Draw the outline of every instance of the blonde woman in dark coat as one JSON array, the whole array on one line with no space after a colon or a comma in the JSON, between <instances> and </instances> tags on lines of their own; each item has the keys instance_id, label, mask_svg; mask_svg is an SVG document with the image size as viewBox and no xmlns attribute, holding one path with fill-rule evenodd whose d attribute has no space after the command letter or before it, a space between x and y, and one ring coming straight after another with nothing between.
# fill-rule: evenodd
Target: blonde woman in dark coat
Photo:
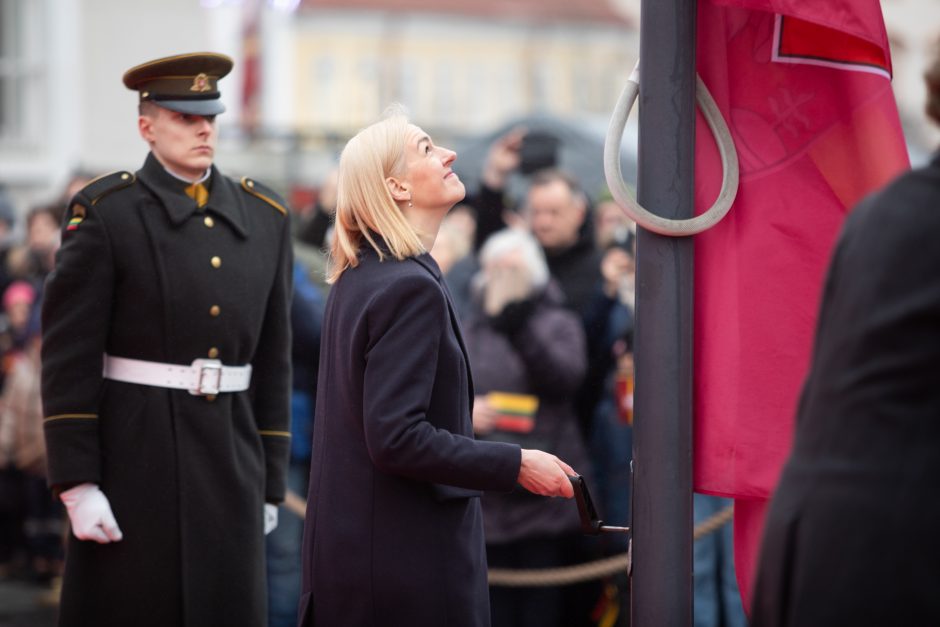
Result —
<instances>
[{"instance_id":1,"label":"blonde woman in dark coat","mask_svg":"<svg viewBox=\"0 0 940 627\"><path fill-rule=\"evenodd\" d=\"M530 491L547 496L573 496L567 476L573 469L553 455L512 444L474 441L471 420L473 389L469 362L454 308L438 267L428 253L444 216L464 195L464 186L451 168L457 154L439 146L400 113L394 112L350 139L340 159L330 292L324 319L308 506L303 553L304 577L300 624L322 626L484 626L490 624L480 495L485 490L509 491L518 483Z\"/></svg>"}]
</instances>

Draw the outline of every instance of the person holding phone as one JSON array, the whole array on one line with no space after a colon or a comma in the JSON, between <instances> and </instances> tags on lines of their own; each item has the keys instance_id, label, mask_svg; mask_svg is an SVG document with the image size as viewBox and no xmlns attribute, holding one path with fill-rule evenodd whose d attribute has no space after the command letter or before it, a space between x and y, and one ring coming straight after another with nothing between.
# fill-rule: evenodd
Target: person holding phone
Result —
<instances>
[{"instance_id":1,"label":"person holding phone","mask_svg":"<svg viewBox=\"0 0 940 627\"><path fill-rule=\"evenodd\" d=\"M517 483L533 493L571 498L573 491L568 476L575 471L554 455L508 443L475 441L472 424L473 385L468 357L453 304L438 267L429 253L447 210L464 198L464 185L451 168L457 153L437 145L398 109L393 109L381 120L359 132L347 144L340 159L329 293L324 319L303 556L304 576L299 625L450 627L490 625L487 572L480 498L483 490L511 491Z\"/></svg>"}]
</instances>

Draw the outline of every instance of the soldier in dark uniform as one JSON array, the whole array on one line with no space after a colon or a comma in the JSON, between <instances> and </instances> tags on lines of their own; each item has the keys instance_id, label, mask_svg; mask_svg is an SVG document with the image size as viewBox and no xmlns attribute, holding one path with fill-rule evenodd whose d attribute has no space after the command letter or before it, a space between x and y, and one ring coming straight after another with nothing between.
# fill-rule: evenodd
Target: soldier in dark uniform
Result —
<instances>
[{"instance_id":1,"label":"soldier in dark uniform","mask_svg":"<svg viewBox=\"0 0 940 627\"><path fill-rule=\"evenodd\" d=\"M276 504L284 498L289 439L291 249L287 211L280 197L253 179L229 180L213 164L217 114L223 111L216 82L230 71L233 61L224 55L199 53L165 58L135 67L124 74L124 85L140 93L139 131L151 149L140 171L111 173L88 184L70 202L55 268L48 281L43 311L42 392L51 486L59 491L72 523L60 613L61 625L140 626L262 625L266 622L263 534L276 524Z\"/></svg>"}]
</instances>

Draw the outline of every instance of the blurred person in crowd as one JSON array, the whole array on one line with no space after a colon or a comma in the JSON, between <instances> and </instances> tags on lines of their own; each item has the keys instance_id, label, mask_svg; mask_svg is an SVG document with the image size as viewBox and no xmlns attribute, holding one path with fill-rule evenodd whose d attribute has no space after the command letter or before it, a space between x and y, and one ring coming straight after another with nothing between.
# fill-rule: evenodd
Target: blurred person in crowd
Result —
<instances>
[{"instance_id":1,"label":"blurred person in crowd","mask_svg":"<svg viewBox=\"0 0 940 627\"><path fill-rule=\"evenodd\" d=\"M607 322L601 271L602 251L596 247L589 199L578 181L571 175L554 167L538 169L536 165L550 165L556 159L538 151L526 151L527 129L512 129L492 143L482 170L479 190L468 200L477 210L477 242L481 242L496 230L504 226L528 228L542 247L551 275L561 289L564 305L581 317L586 337L588 369L580 389L575 392L575 403L582 435L586 440L590 435L595 407L602 391L606 370L598 356L610 351L604 344ZM506 206L505 186L511 173L527 172L528 188L521 208ZM566 588L566 594L573 599L580 598L585 609L577 614L590 613L601 590L591 582ZM584 539L582 559L586 560L596 553L595 539Z\"/></svg>"},{"instance_id":2,"label":"blurred person in crowd","mask_svg":"<svg viewBox=\"0 0 940 627\"><path fill-rule=\"evenodd\" d=\"M9 251L13 248L17 238L15 231L16 223L16 212L12 201L2 186L0 186L0 291L4 290L12 280L7 260Z\"/></svg>"},{"instance_id":3,"label":"blurred person in crowd","mask_svg":"<svg viewBox=\"0 0 940 627\"><path fill-rule=\"evenodd\" d=\"M0 367L0 386L5 377L11 370L13 365L26 348L28 337L28 326L30 322L31 314L36 298L36 291L30 283L22 280L18 280L10 284L3 293L2 303L3 305L2 328L0 328L0 358L2 358L2 367Z\"/></svg>"},{"instance_id":4,"label":"blurred person in crowd","mask_svg":"<svg viewBox=\"0 0 940 627\"><path fill-rule=\"evenodd\" d=\"M477 213L474 207L466 203L459 203L448 213L442 226L441 233L430 253L441 266L443 275L451 295L459 320L467 316L472 309L471 283L479 268L475 246L475 240L477 229L476 217Z\"/></svg>"},{"instance_id":5,"label":"blurred person in crowd","mask_svg":"<svg viewBox=\"0 0 940 627\"><path fill-rule=\"evenodd\" d=\"M636 225L624 212L614 200L608 198L598 203L595 208L593 214L594 241L599 250L606 250L615 244L635 240Z\"/></svg>"},{"instance_id":6,"label":"blurred person in crowd","mask_svg":"<svg viewBox=\"0 0 940 627\"><path fill-rule=\"evenodd\" d=\"M860 202L847 216L831 259L823 293L810 369L800 399L793 447L768 510L751 606L751 624L755 627L845 625L940 625L940 569L940 505L936 500L940 470L940 387L937 376L940 359L940 210L940 152L926 166L908 172ZM926 73L928 117L940 124L940 44Z\"/></svg>"},{"instance_id":7,"label":"blurred person in crowd","mask_svg":"<svg viewBox=\"0 0 940 627\"><path fill-rule=\"evenodd\" d=\"M585 319L585 327L593 331L588 337L588 368L585 383L579 391L579 409L585 414L580 418L589 444L595 479L595 501L604 519L620 525L627 525L630 518L631 493L633 356L635 255L629 230L627 240L614 240L604 253L601 263L602 282L591 301ZM629 606L629 586L626 577L613 577L607 583L608 594L617 598L618 613L626 617ZM605 534L599 538L599 551L610 556L627 551L627 537L621 534Z\"/></svg>"},{"instance_id":8,"label":"blurred person in crowd","mask_svg":"<svg viewBox=\"0 0 940 627\"><path fill-rule=\"evenodd\" d=\"M18 574L26 567L24 525L27 512L27 486L29 482L23 472L23 452L17 444L21 439L18 424L4 414L4 400L0 397L0 575L7 576ZM31 285L24 281L16 281L3 291L3 311L0 317L0 386L5 385L8 374L12 372L27 346L27 327L35 293ZM26 455L26 459L31 459L32 455Z\"/></svg>"},{"instance_id":9,"label":"blurred person in crowd","mask_svg":"<svg viewBox=\"0 0 940 627\"><path fill-rule=\"evenodd\" d=\"M298 221L297 230L297 239L307 245L323 250L327 248L328 235L332 226L336 207L337 179L337 172L334 168L326 176L320 186L313 208L305 218Z\"/></svg>"},{"instance_id":10,"label":"blurred person in crowd","mask_svg":"<svg viewBox=\"0 0 940 627\"><path fill-rule=\"evenodd\" d=\"M326 281L328 254L328 236L332 228L336 199L336 169L330 171L321 183L313 206L308 208L304 215L298 214L294 216L294 249L295 259L301 263L305 272L305 277L311 281L322 294L328 293L330 287Z\"/></svg>"},{"instance_id":11,"label":"blurred person in crowd","mask_svg":"<svg viewBox=\"0 0 940 627\"><path fill-rule=\"evenodd\" d=\"M607 519L623 524L628 520L631 482L629 463L632 456L632 400L634 312L633 308L635 269L632 241L613 243L605 253L601 264L602 291L594 301L590 315L597 318L596 325L602 330L592 338L597 344L589 348L589 370L593 372L599 387L591 392L597 397L590 431L591 456L595 466L598 504ZM623 535L613 534L603 538L606 543L612 543L612 551L626 550Z\"/></svg>"},{"instance_id":12,"label":"blurred person in crowd","mask_svg":"<svg viewBox=\"0 0 940 627\"><path fill-rule=\"evenodd\" d=\"M528 225L544 250L551 273L561 287L570 309L584 316L591 299L597 290L601 278L600 271L601 253L595 246L588 211L588 200L575 178L560 170L544 170L532 175L523 211Z\"/></svg>"},{"instance_id":13,"label":"blurred person in crowd","mask_svg":"<svg viewBox=\"0 0 940 627\"><path fill-rule=\"evenodd\" d=\"M580 434L572 400L585 372L584 332L577 315L563 307L561 293L551 280L539 243L526 231L509 228L492 235L480 251L481 270L476 280L476 311L465 323L465 339L474 377L473 425L475 434L484 441L512 442L527 448L537 448L558 455L587 475L589 466L586 449ZM567 501L543 499L518 489L509 494L487 493L482 500L488 564L492 567L517 569L558 567L569 564L572 543L579 541L580 523L577 508ZM492 623L495 627L564 626L564 595L559 587L490 587Z\"/></svg>"},{"instance_id":14,"label":"blurred person in crowd","mask_svg":"<svg viewBox=\"0 0 940 627\"><path fill-rule=\"evenodd\" d=\"M217 82L232 69L231 58L213 53L193 53L155 60L127 70L122 82L139 95L138 131L151 150L138 173L119 172L96 179L70 200L55 268L48 279L43 307L42 392L50 484L66 506L71 525L60 610L61 625L263 625L267 619L263 536L277 525L277 503L283 500L289 451L291 246L288 211L276 192L245 176L240 183L222 175L212 163L217 135L215 116L223 111Z\"/></svg>"},{"instance_id":15,"label":"blurred person in crowd","mask_svg":"<svg viewBox=\"0 0 940 627\"><path fill-rule=\"evenodd\" d=\"M393 627L484 626L489 624L487 569L480 500L481 490L511 491L516 483L539 495L572 497L573 491L568 476L575 470L553 455L509 443L474 440L472 422L473 386L468 358L457 317L439 268L429 254L445 214L465 196L464 186L451 167L457 154L439 145L395 109L378 122L362 130L347 143L340 159L330 292L325 312L304 546L304 583L299 625L389 626Z\"/></svg>"},{"instance_id":16,"label":"blurred person in crowd","mask_svg":"<svg viewBox=\"0 0 940 627\"><path fill-rule=\"evenodd\" d=\"M21 475L24 510L23 531L31 575L41 582L48 583L61 574L63 555L62 537L64 512L60 503L53 498L46 484L46 453L43 435L43 418L40 390L40 336L38 324L31 324L27 330L33 298L32 286L24 282L14 282L3 294L3 304L13 326L22 329L23 345L14 358L5 358L9 365L0 402L0 466L4 454Z\"/></svg>"},{"instance_id":17,"label":"blurred person in crowd","mask_svg":"<svg viewBox=\"0 0 940 627\"><path fill-rule=\"evenodd\" d=\"M596 416L591 435L590 448L596 487L594 491L595 501L605 520L610 520L612 524L625 525L630 518L632 477L631 473L634 375L633 326L622 327L620 336L613 341L611 351L613 363L605 383L605 389L596 409ZM607 553L619 553L627 550L627 537L620 534L606 534L602 539Z\"/></svg>"},{"instance_id":18,"label":"blurred person in crowd","mask_svg":"<svg viewBox=\"0 0 940 627\"><path fill-rule=\"evenodd\" d=\"M734 558L733 522L728 520L718 528L696 539L693 545L693 627L748 627L736 576ZM693 522L697 526L712 520L733 505L733 499L698 493L693 493Z\"/></svg>"},{"instance_id":19,"label":"blurred person in crowd","mask_svg":"<svg viewBox=\"0 0 940 627\"><path fill-rule=\"evenodd\" d=\"M566 306L583 316L600 282L600 252L595 245L589 200L578 181L568 173L552 167L535 171L528 179L528 189L521 209L506 205L505 188L511 173L523 167L522 154L527 131L521 128L512 130L495 141L489 150L481 172L480 187L468 201L477 210L476 249L492 234L505 226L529 228L542 246L552 277L559 283L566 300Z\"/></svg>"},{"instance_id":20,"label":"blurred person in crowd","mask_svg":"<svg viewBox=\"0 0 940 627\"><path fill-rule=\"evenodd\" d=\"M522 157L521 153L527 129L518 127L497 138L489 148L481 171L478 189L472 194L467 196L466 202L476 209L476 225L474 247L477 252L492 234L506 227L526 227L525 223L518 210L507 203L506 190L511 174L519 170L522 164Z\"/></svg>"},{"instance_id":21,"label":"blurred person in crowd","mask_svg":"<svg viewBox=\"0 0 940 627\"><path fill-rule=\"evenodd\" d=\"M613 240L602 254L600 265L601 282L588 304L584 317L585 327L588 331L588 374L584 385L579 392L579 408L581 412L582 425L591 434L597 427L596 422L607 418L597 413L597 406L605 392L610 390L610 379L616 368L615 344L626 336L632 334L634 322L635 280L635 238L629 229L625 238Z\"/></svg>"},{"instance_id":22,"label":"blurred person in crowd","mask_svg":"<svg viewBox=\"0 0 940 627\"><path fill-rule=\"evenodd\" d=\"M266 544L269 606L268 611L268 627L296 627L301 585L301 552L303 533L303 501L306 497L310 467L312 435L318 373L323 312L323 297L301 264L295 261L291 313L292 335L291 448L287 482L287 496L278 518L280 524L267 537Z\"/></svg>"},{"instance_id":23,"label":"blurred person in crowd","mask_svg":"<svg viewBox=\"0 0 940 627\"><path fill-rule=\"evenodd\" d=\"M14 225L16 212L12 200L9 195L4 186L0 183L0 243L5 243L11 238Z\"/></svg>"},{"instance_id":24,"label":"blurred person in crowd","mask_svg":"<svg viewBox=\"0 0 940 627\"><path fill-rule=\"evenodd\" d=\"M575 178L562 170L550 168L535 171L528 179L529 186L521 209L506 206L505 189L510 174L523 168L523 151L527 131L521 128L512 130L492 143L482 170L479 189L468 201L477 211L476 240L479 246L487 237L500 228L510 226L530 229L542 247L552 276L561 288L567 306L583 318L589 348L599 345L604 334L604 320L595 301L603 296L601 268L602 252L596 245L589 198ZM589 432L592 415L603 380L603 374L591 365L583 388L578 394L578 411L584 435ZM469 286L461 286L454 280L455 292L469 294Z\"/></svg>"},{"instance_id":25,"label":"blurred person in crowd","mask_svg":"<svg viewBox=\"0 0 940 627\"><path fill-rule=\"evenodd\" d=\"M59 247L61 240L61 226L63 211L59 205L46 205L32 209L26 216L26 242L30 255L30 278L42 283L55 265L55 254Z\"/></svg>"},{"instance_id":26,"label":"blurred person in crowd","mask_svg":"<svg viewBox=\"0 0 940 627\"><path fill-rule=\"evenodd\" d=\"M430 253L446 278L456 264L471 254L472 250L475 227L475 220L472 208L463 204L458 204L447 214L442 222L436 239Z\"/></svg>"},{"instance_id":27,"label":"blurred person in crowd","mask_svg":"<svg viewBox=\"0 0 940 627\"><path fill-rule=\"evenodd\" d=\"M70 173L69 177L64 186L62 193L55 204L59 207L60 211L64 211L70 200L85 187L94 180L95 176L94 174L81 168L76 168Z\"/></svg>"}]
</instances>

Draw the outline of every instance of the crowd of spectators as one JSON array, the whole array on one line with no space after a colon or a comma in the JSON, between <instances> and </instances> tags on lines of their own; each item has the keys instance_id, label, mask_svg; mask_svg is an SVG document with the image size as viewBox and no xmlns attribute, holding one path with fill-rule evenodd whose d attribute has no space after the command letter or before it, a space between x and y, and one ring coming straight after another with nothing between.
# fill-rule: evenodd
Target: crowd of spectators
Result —
<instances>
[{"instance_id":1,"label":"crowd of spectators","mask_svg":"<svg viewBox=\"0 0 940 627\"><path fill-rule=\"evenodd\" d=\"M49 586L52 600L63 566L63 539L66 529L64 513L61 504L53 498L46 484L46 461L42 427L43 417L40 394L40 313L45 277L53 269L55 253L59 245L61 222L66 199L90 179L84 174L76 173L54 201L30 208L23 214L16 210L9 195L0 188L0 345L0 579L23 579Z\"/></svg>"}]
</instances>

